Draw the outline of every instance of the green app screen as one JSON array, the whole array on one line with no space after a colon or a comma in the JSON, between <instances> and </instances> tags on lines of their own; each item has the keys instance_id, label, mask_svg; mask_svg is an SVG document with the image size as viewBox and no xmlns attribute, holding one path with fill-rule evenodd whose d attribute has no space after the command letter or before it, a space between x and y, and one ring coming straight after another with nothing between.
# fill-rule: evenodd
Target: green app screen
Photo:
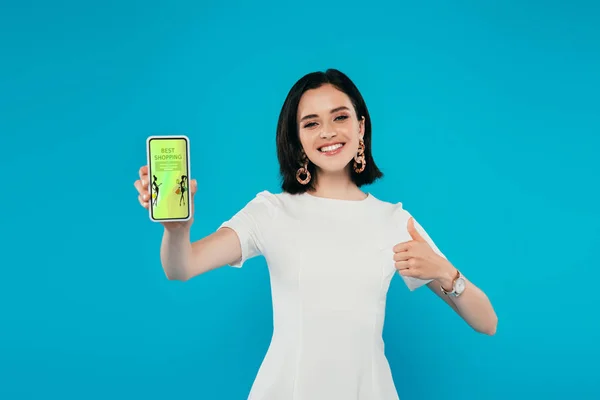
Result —
<instances>
[{"instance_id":1,"label":"green app screen","mask_svg":"<svg viewBox=\"0 0 600 400\"><path fill-rule=\"evenodd\" d=\"M149 176L151 187L151 198L150 205L153 218L158 220L169 219L182 219L188 217L190 210L189 206L187 144L186 139L170 138L166 139L152 138L149 142L149 149L150 163Z\"/></svg>"}]
</instances>

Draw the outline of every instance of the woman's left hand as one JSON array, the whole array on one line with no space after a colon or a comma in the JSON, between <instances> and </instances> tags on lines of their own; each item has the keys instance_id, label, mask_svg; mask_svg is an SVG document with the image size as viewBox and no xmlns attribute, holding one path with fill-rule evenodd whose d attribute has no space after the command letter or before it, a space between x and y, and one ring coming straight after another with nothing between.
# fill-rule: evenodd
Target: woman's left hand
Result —
<instances>
[{"instance_id":1,"label":"woman's left hand","mask_svg":"<svg viewBox=\"0 0 600 400\"><path fill-rule=\"evenodd\" d=\"M442 282L452 281L452 279L456 273L456 270L448 260L435 252L424 238L419 233L415 227L414 222L414 218L410 217L408 224L408 231L412 239L411 241L400 243L393 247L395 266L402 276L411 277L426 280L433 279Z\"/></svg>"}]
</instances>

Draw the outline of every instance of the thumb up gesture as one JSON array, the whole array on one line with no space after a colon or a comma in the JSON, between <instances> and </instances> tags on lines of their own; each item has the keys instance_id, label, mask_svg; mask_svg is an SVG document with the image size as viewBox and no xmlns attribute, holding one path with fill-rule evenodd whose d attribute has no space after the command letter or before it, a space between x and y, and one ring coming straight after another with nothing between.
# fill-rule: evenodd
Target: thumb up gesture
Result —
<instances>
[{"instance_id":1,"label":"thumb up gesture","mask_svg":"<svg viewBox=\"0 0 600 400\"><path fill-rule=\"evenodd\" d=\"M423 236L416 230L414 217L410 217L407 228L412 240L400 243L393 247L395 266L399 273L403 276L416 278L424 280L435 279L442 279L447 276L449 271L453 268L449 261L435 252Z\"/></svg>"}]
</instances>

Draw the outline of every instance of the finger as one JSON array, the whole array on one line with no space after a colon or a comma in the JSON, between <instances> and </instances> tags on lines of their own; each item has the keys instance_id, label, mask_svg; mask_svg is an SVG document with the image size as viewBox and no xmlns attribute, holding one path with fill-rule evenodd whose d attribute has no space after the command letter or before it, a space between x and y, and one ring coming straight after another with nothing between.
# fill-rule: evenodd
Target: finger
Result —
<instances>
[{"instance_id":1,"label":"finger","mask_svg":"<svg viewBox=\"0 0 600 400\"><path fill-rule=\"evenodd\" d=\"M149 166L145 165L140 168L139 173L140 179L142 179L148 176L148 167Z\"/></svg>"},{"instance_id":2,"label":"finger","mask_svg":"<svg viewBox=\"0 0 600 400\"><path fill-rule=\"evenodd\" d=\"M196 179L193 179L191 182L191 195L194 196L197 190L197 183Z\"/></svg>"},{"instance_id":3,"label":"finger","mask_svg":"<svg viewBox=\"0 0 600 400\"><path fill-rule=\"evenodd\" d=\"M147 209L148 209L149 203L149 198L148 194L141 194L138 196L138 200L141 206Z\"/></svg>"},{"instance_id":4,"label":"finger","mask_svg":"<svg viewBox=\"0 0 600 400\"><path fill-rule=\"evenodd\" d=\"M395 253L393 257L394 261L405 261L409 260L412 256L412 254L408 251L403 251L401 252Z\"/></svg>"},{"instance_id":5,"label":"finger","mask_svg":"<svg viewBox=\"0 0 600 400\"><path fill-rule=\"evenodd\" d=\"M144 166L140 168L139 173L141 184L142 186L146 187L148 184L148 170L147 166Z\"/></svg>"},{"instance_id":6,"label":"finger","mask_svg":"<svg viewBox=\"0 0 600 400\"><path fill-rule=\"evenodd\" d=\"M134 187L135 187L139 194L141 194L146 191L147 191L147 187L144 185L143 185L141 180L136 180L134 183Z\"/></svg>"},{"instance_id":7,"label":"finger","mask_svg":"<svg viewBox=\"0 0 600 400\"><path fill-rule=\"evenodd\" d=\"M410 267L409 263L406 261L398 261L396 262L395 263L395 268L398 270L402 270L409 269Z\"/></svg>"},{"instance_id":8,"label":"finger","mask_svg":"<svg viewBox=\"0 0 600 400\"><path fill-rule=\"evenodd\" d=\"M393 248L393 250L395 253L407 251L411 249L414 244L413 241L406 241L408 242L403 242L395 245Z\"/></svg>"},{"instance_id":9,"label":"finger","mask_svg":"<svg viewBox=\"0 0 600 400\"><path fill-rule=\"evenodd\" d=\"M402 269L398 270L399 274L406 277L413 277L417 278L419 277L419 273L417 270L410 268L404 268L406 269Z\"/></svg>"},{"instance_id":10,"label":"finger","mask_svg":"<svg viewBox=\"0 0 600 400\"><path fill-rule=\"evenodd\" d=\"M139 194L138 199L142 202L146 202L150 200L150 196L148 192L146 191L144 191Z\"/></svg>"},{"instance_id":11,"label":"finger","mask_svg":"<svg viewBox=\"0 0 600 400\"><path fill-rule=\"evenodd\" d=\"M415 221L413 217L410 217L408 223L407 229L413 240L418 241L422 241L424 242L425 240L417 230L415 226Z\"/></svg>"}]
</instances>

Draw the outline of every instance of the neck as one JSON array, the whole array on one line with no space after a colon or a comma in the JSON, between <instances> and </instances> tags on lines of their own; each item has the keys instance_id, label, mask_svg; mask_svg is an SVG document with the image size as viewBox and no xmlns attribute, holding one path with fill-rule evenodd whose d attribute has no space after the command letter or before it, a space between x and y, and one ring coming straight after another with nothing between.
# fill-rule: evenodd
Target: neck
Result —
<instances>
[{"instance_id":1,"label":"neck","mask_svg":"<svg viewBox=\"0 0 600 400\"><path fill-rule=\"evenodd\" d=\"M320 170L317 173L319 179L316 179L315 190L308 193L318 197L346 200L362 200L366 198L366 194L360 190L356 184L350 180L349 171L342 171L338 173L330 173Z\"/></svg>"}]
</instances>

